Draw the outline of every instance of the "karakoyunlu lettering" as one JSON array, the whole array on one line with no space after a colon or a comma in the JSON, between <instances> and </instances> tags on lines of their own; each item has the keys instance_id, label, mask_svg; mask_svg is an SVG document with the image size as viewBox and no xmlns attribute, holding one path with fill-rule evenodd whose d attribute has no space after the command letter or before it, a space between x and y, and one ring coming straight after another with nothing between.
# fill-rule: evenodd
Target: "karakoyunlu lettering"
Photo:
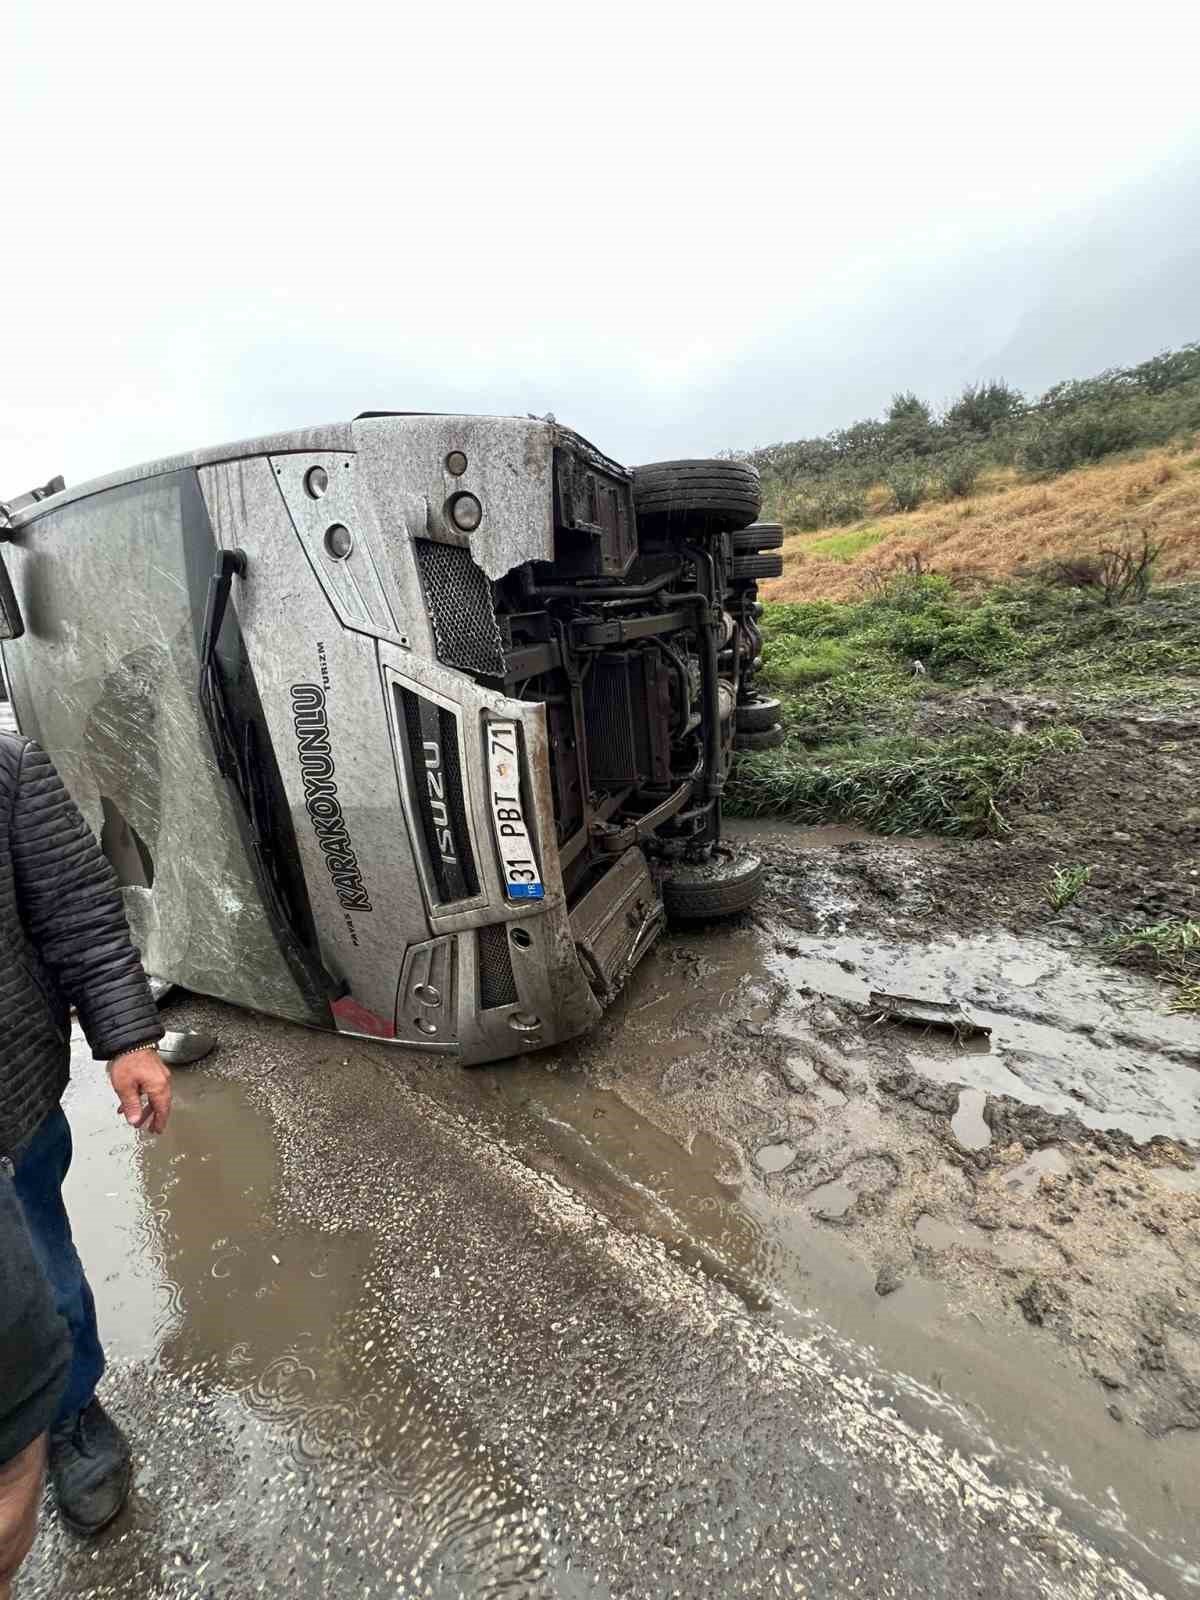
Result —
<instances>
[{"instance_id":1,"label":"karakoyunlu lettering","mask_svg":"<svg viewBox=\"0 0 1200 1600\"><path fill-rule=\"evenodd\" d=\"M372 909L354 850L348 835L334 777L335 765L329 744L325 694L323 689L310 683L292 685L291 692L300 766L304 787L306 808L340 902L347 909L365 911Z\"/></svg>"}]
</instances>

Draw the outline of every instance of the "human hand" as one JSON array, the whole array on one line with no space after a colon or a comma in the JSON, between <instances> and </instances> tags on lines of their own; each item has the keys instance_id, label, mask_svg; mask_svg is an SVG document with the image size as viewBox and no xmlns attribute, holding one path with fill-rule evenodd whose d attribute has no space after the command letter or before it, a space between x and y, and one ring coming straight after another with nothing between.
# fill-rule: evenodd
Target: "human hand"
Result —
<instances>
[{"instance_id":1,"label":"human hand","mask_svg":"<svg viewBox=\"0 0 1200 1600\"><path fill-rule=\"evenodd\" d=\"M172 1094L170 1072L159 1056L155 1046L151 1045L120 1055L108 1064L110 1082L120 1102L119 1112L131 1126L157 1134L165 1129L170 1114Z\"/></svg>"}]
</instances>

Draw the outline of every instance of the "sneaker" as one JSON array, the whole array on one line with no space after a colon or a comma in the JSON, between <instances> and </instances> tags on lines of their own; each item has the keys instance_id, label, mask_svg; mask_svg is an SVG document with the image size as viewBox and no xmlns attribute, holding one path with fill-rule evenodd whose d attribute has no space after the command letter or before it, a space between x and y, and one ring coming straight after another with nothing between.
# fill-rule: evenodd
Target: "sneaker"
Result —
<instances>
[{"instance_id":1,"label":"sneaker","mask_svg":"<svg viewBox=\"0 0 1200 1600\"><path fill-rule=\"evenodd\" d=\"M118 1515L129 1496L133 1472L131 1452L126 1437L95 1398L83 1411L72 1415L52 1429L49 1444L49 1474L62 1519L76 1533L86 1536L98 1533Z\"/></svg>"}]
</instances>

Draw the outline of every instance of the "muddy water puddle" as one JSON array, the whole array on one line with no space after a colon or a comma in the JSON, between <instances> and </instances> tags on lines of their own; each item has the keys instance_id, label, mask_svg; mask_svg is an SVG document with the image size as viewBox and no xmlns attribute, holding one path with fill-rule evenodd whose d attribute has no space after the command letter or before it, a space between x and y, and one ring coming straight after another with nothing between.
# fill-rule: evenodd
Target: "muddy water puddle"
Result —
<instances>
[{"instance_id":1,"label":"muddy water puddle","mask_svg":"<svg viewBox=\"0 0 1200 1600\"><path fill-rule=\"evenodd\" d=\"M283 1341L301 1341L309 1351L328 1343L353 1300L366 1263L365 1243L289 1228L273 1215L276 1157L270 1130L234 1083L197 1074L178 1073L169 1132L157 1140L135 1140L115 1115L111 1092L98 1072L78 1067L65 1102L77 1144L87 1145L87 1163L67 1178L66 1193L78 1247L85 1262L107 1263L93 1277L112 1286L105 1298L105 1344L111 1356L160 1357L176 1368L213 1360L244 1373L277 1357Z\"/></svg>"},{"instance_id":2,"label":"muddy water puddle","mask_svg":"<svg viewBox=\"0 0 1200 1600\"><path fill-rule=\"evenodd\" d=\"M1068 1175L1072 1169L1070 1159L1061 1151L1051 1146L1034 1152L1029 1158L1007 1172L1003 1180L1005 1188L1011 1191L1028 1194L1036 1190L1044 1176L1051 1179ZM1185 1177L1200 1178L1200 1173L1183 1173L1167 1168L1159 1170L1158 1179L1168 1188L1176 1187L1173 1179Z\"/></svg>"},{"instance_id":3,"label":"muddy water puddle","mask_svg":"<svg viewBox=\"0 0 1200 1600\"><path fill-rule=\"evenodd\" d=\"M321 1232L279 1212L278 1132L236 1082L200 1071L175 1073L172 1124L159 1140L135 1138L119 1119L103 1074L77 1047L74 1079L65 1099L79 1157L65 1187L77 1244L96 1291L102 1337L126 1408L144 1383L150 1390L131 1425L139 1455L139 1490L117 1529L126 1584L121 1593L157 1593L161 1568L181 1559L159 1549L180 1494L196 1494L204 1473L223 1460L230 1480L264 1485L249 1525L230 1502L231 1528L217 1519L200 1529L197 1547L211 1557L204 1594L224 1593L246 1564L292 1592L323 1592L320 1541L295 1541L295 1528L313 1515L312 1475L331 1472L373 1534L360 1551L342 1550L342 1565L361 1559L361 1588L345 1569L346 1592L365 1593L389 1562L418 1580L419 1593L440 1597L508 1595L540 1557L540 1541L504 1474L472 1431L446 1418L436 1390L401 1360L381 1360L393 1317L372 1278L372 1259L380 1240L366 1232ZM47 1525L42 1559L51 1571L61 1566L70 1592L83 1592L91 1552ZM222 1505L220 1482L207 1490Z\"/></svg>"},{"instance_id":4,"label":"muddy water puddle","mask_svg":"<svg viewBox=\"0 0 1200 1600\"><path fill-rule=\"evenodd\" d=\"M808 1193L805 1201L816 1217L827 1219L837 1219L845 1216L859 1198L858 1191L845 1183L834 1181L819 1185Z\"/></svg>"},{"instance_id":5,"label":"muddy water puddle","mask_svg":"<svg viewBox=\"0 0 1200 1600\"><path fill-rule=\"evenodd\" d=\"M725 817L722 828L730 837L751 840L760 845L769 841L780 841L791 847L818 850L838 849L847 845L881 845L880 835L856 826L841 824L823 824L811 825L791 822L781 818L765 818ZM892 836L887 842L889 846L902 849L935 850L942 848L945 842L933 836Z\"/></svg>"},{"instance_id":6,"label":"muddy water puddle","mask_svg":"<svg viewBox=\"0 0 1200 1600\"><path fill-rule=\"evenodd\" d=\"M960 1086L946 1125L961 1150L986 1153L993 1140L985 1115L988 1097L997 1092L1095 1126L1194 1139L1200 1131L1195 1025L1167 1015L1150 985L1088 965L1080 955L992 936L907 947L845 937L801 943L792 931L738 928L671 941L647 963L623 1000L606 1041L468 1075L472 1090L518 1114L505 1137L516 1148L532 1148L531 1125L549 1135L542 1159L596 1202L734 1287L749 1306L871 1351L913 1406L951 1409L984 1429L998 1456L1033 1464L1046 1490L1104 1507L1113 1528L1128 1526L1196 1558L1192 1544L1200 1500L1191 1440L1183 1433L1154 1441L1113 1419L1104 1393L1060 1344L1013 1328L938 1279L942 1262L964 1262L993 1274L1019 1274L1017 1286L1059 1259L1057 1247L1030 1232L980 1227L953 1212L916 1211L897 1260L878 1274L851 1245L863 1206L887 1202L893 1176L882 1123L863 1087L869 1064L885 1056L936 1082ZM992 1032L968 1038L874 1022L866 1003L873 988L960 1002ZM1052 1144L989 1174L987 1183L1021 1200L1071 1172L1071 1157ZM678 1105L722 1104L727 1114L679 1120ZM1200 1174L1164 1170L1165 1185L1189 1192ZM714 1134L741 1125L746 1137ZM844 1137L842 1162L828 1158Z\"/></svg>"},{"instance_id":7,"label":"muddy water puddle","mask_svg":"<svg viewBox=\"0 0 1200 1600\"><path fill-rule=\"evenodd\" d=\"M976 1150L986 1148L991 1142L991 1132L984 1118L986 1094L982 1089L972 1088L961 1091L957 1109L951 1121L951 1129L960 1145L965 1149Z\"/></svg>"},{"instance_id":8,"label":"muddy water puddle","mask_svg":"<svg viewBox=\"0 0 1200 1600\"><path fill-rule=\"evenodd\" d=\"M785 1143L776 1143L760 1147L755 1153L755 1162L764 1173L782 1172L792 1165L796 1159L798 1153L794 1147Z\"/></svg>"},{"instance_id":9,"label":"muddy water puddle","mask_svg":"<svg viewBox=\"0 0 1200 1600\"><path fill-rule=\"evenodd\" d=\"M915 1424L961 1429L964 1449L983 1450L1066 1505L1081 1496L1112 1531L1179 1563L1192 1559L1200 1501L1192 1440L1182 1433L1154 1441L1111 1417L1104 1396L1050 1337L1022 1336L925 1271L945 1260L987 1261L1022 1271L1038 1265L1028 1235L1005 1237L938 1209L915 1210L888 1280L847 1243L871 1205L887 1202L891 1178L882 1114L863 1090L869 1064L885 1051L935 1081L959 1085L944 1122L963 1150L987 1149L986 1096L997 1091L1087 1119L1073 1087L1083 1072L1098 1124L1185 1134L1197 1109L1190 1025L1155 1011L1146 986L1088 969L1060 952L982 938L909 948L846 938L815 941L744 927L671 941L649 959L598 1035L573 1047L476 1073L425 1063L406 1069L424 1094L494 1130L518 1160L545 1169L628 1229L651 1236L802 1338L831 1342L883 1384ZM372 1290L374 1234L325 1233L278 1214L278 1136L234 1081L203 1070L177 1075L176 1121L162 1141L134 1143L115 1120L104 1081L83 1063L69 1109L93 1156L72 1199L81 1248L94 1274L111 1353L200 1386L232 1435L305 1470L331 1460L362 1493L422 1507L421 1551L456 1575L450 1588L434 1576L429 1594L497 1593L532 1555L519 1505L476 1441L448 1428L422 1375L381 1361L387 1314ZM876 988L959 1000L993 1027L989 1042L875 1024L838 1008ZM1062 1176L1070 1157L1051 1147L988 1177L1023 1194ZM729 1117L681 1116L698 1084ZM278 1538L288 1512L286 1503L263 1507L261 1539ZM497 1537L496 1505L511 1510L512 1537ZM1184 1193L1197 1174L1167 1174Z\"/></svg>"},{"instance_id":10,"label":"muddy water puddle","mask_svg":"<svg viewBox=\"0 0 1200 1600\"><path fill-rule=\"evenodd\" d=\"M1085 952L1065 951L995 933L968 938L946 938L919 945L898 945L871 938L832 937L804 944L783 943L764 952L764 966L783 988L782 1021L802 1019L815 996L847 1001L868 1009L872 991L881 990L928 1000L959 1003L974 1022L991 1031L968 1042L956 1042L948 1030L879 1024L895 1042L908 1041L907 1058L914 1070L935 1080L1012 1098L1055 1114L1073 1114L1088 1128L1119 1129L1142 1142L1158 1135L1200 1142L1200 1031L1194 1018L1168 1013L1164 997L1142 979L1095 963ZM978 1119L959 1109L974 1138L982 1138Z\"/></svg>"},{"instance_id":11,"label":"muddy water puddle","mask_svg":"<svg viewBox=\"0 0 1200 1600\"><path fill-rule=\"evenodd\" d=\"M551 1132L552 1169L601 1207L661 1240L669 1250L729 1285L751 1309L779 1318L784 1325L870 1353L894 1383L896 1403L918 1421L937 1413L940 1425L963 1423L965 1447L978 1449L981 1429L989 1453L1020 1471L1032 1470L1043 1491L1067 1504L1083 1496L1118 1532L1130 1530L1160 1552L1182 1550L1174 1565L1194 1560L1193 1536L1200 1505L1192 1442L1184 1436L1154 1442L1113 1422L1094 1386L1060 1349L1030 1342L965 1305L960 1296L923 1274L921 1262L963 1251L1001 1267L1031 1269L1038 1255L1028 1236L1000 1234L928 1215L918 1217L912 1234L913 1256L886 1297L876 1288L876 1273L844 1246L839 1232L860 1198L860 1188L839 1179L784 1196L772 1188L792 1175L798 1153L782 1140L758 1149L749 1164L741 1151L700 1132L684 1143L625 1102L624 1091L602 1090L585 1075L530 1061L505 1069L486 1069L471 1078L520 1114L510 1137L530 1147L525 1118ZM1032 1178L1060 1170L1041 1153Z\"/></svg>"}]
</instances>

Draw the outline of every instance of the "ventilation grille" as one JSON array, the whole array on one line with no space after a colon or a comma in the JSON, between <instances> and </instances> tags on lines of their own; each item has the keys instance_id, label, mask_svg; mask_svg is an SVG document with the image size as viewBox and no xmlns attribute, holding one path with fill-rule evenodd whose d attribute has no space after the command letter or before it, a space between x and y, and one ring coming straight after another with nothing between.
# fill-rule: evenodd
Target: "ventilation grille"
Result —
<instances>
[{"instance_id":1,"label":"ventilation grille","mask_svg":"<svg viewBox=\"0 0 1200 1600\"><path fill-rule=\"evenodd\" d=\"M637 708L634 694L632 653L614 656L600 656L595 659L584 689L589 773L594 781L600 783L629 783L639 781L638 734L644 735L645 707Z\"/></svg>"},{"instance_id":2,"label":"ventilation grille","mask_svg":"<svg viewBox=\"0 0 1200 1600\"><path fill-rule=\"evenodd\" d=\"M671 709L667 669L657 651L644 650L597 656L584 688L589 774L598 784L665 783L671 781L670 754Z\"/></svg>"},{"instance_id":3,"label":"ventilation grille","mask_svg":"<svg viewBox=\"0 0 1200 1600\"><path fill-rule=\"evenodd\" d=\"M426 848L426 853L442 904L475 896L480 888L468 830L458 742L458 719L454 714L410 690L396 688L408 743L409 770Z\"/></svg>"},{"instance_id":4,"label":"ventilation grille","mask_svg":"<svg viewBox=\"0 0 1200 1600\"><path fill-rule=\"evenodd\" d=\"M446 664L469 672L502 677L505 665L503 645L495 613L490 582L466 549L416 538L414 544L439 659Z\"/></svg>"},{"instance_id":5,"label":"ventilation grille","mask_svg":"<svg viewBox=\"0 0 1200 1600\"><path fill-rule=\"evenodd\" d=\"M508 940L508 929L506 923L479 928L478 933L478 950L480 993L480 1008L486 1010L517 1003L518 997Z\"/></svg>"}]
</instances>

